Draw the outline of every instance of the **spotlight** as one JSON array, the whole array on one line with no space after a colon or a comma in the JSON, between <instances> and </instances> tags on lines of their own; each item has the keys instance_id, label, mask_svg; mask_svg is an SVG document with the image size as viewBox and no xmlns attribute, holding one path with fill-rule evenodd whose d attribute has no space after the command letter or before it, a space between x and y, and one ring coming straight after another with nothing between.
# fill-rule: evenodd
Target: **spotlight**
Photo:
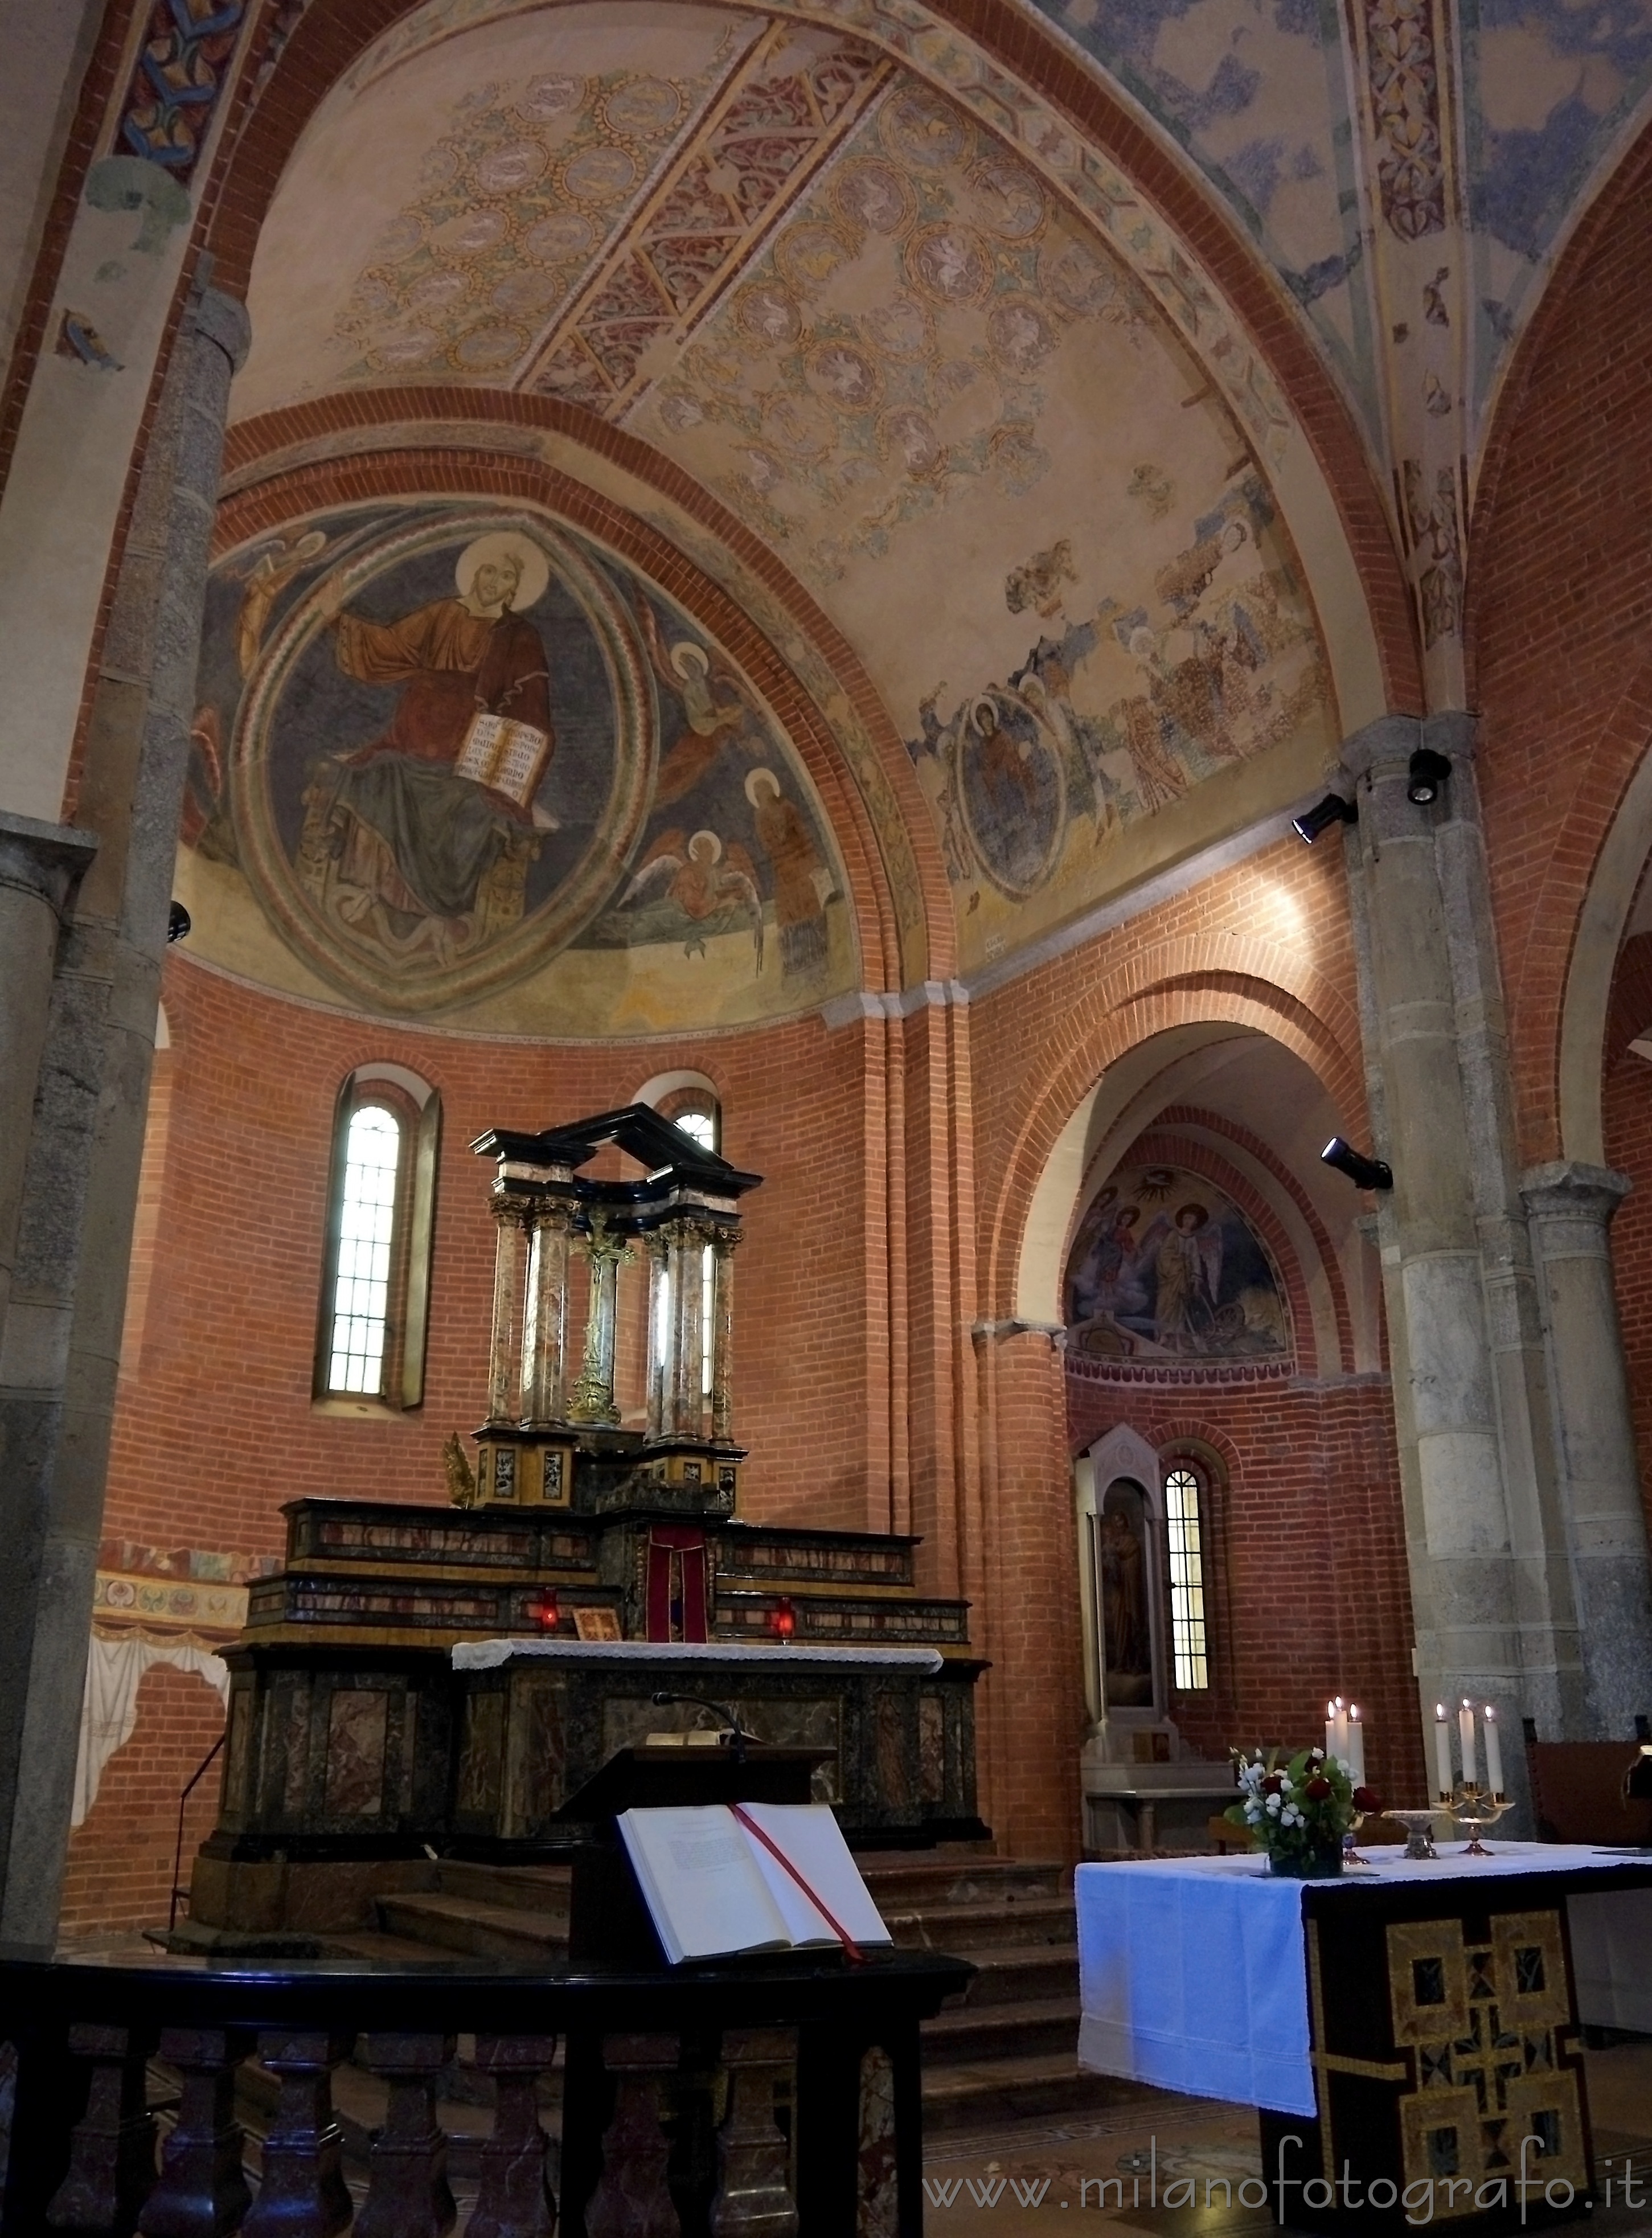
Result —
<instances>
[{"instance_id":1,"label":"spotlight","mask_svg":"<svg viewBox=\"0 0 1652 2238\"><path fill-rule=\"evenodd\" d=\"M192 922L189 913L182 903L174 898L170 903L166 937L168 945L187 938L191 930Z\"/></svg>"},{"instance_id":2,"label":"spotlight","mask_svg":"<svg viewBox=\"0 0 1652 2238\"><path fill-rule=\"evenodd\" d=\"M1361 1189L1388 1190L1393 1187L1393 1172L1386 1162L1366 1156L1357 1151L1340 1136L1332 1138L1320 1153L1322 1162L1343 1173Z\"/></svg>"},{"instance_id":3,"label":"spotlight","mask_svg":"<svg viewBox=\"0 0 1652 2238\"><path fill-rule=\"evenodd\" d=\"M1415 804L1431 804L1437 797L1440 787L1451 772L1452 765L1449 758L1430 748L1419 747L1410 757L1408 774L1408 798Z\"/></svg>"},{"instance_id":4,"label":"spotlight","mask_svg":"<svg viewBox=\"0 0 1652 2238\"><path fill-rule=\"evenodd\" d=\"M1333 792L1328 794L1317 804L1292 819L1293 827L1303 841L1311 845L1334 823L1351 824L1358 820L1358 810L1353 801Z\"/></svg>"}]
</instances>

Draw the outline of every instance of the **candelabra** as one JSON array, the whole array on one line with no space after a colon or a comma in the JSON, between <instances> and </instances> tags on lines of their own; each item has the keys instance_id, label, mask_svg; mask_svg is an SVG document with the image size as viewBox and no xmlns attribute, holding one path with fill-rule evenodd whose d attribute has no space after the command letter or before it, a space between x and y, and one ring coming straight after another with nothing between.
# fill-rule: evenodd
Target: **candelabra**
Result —
<instances>
[{"instance_id":1,"label":"candelabra","mask_svg":"<svg viewBox=\"0 0 1652 2238\"><path fill-rule=\"evenodd\" d=\"M1497 1823L1513 1806L1510 1798L1471 1780L1458 1781L1449 1797L1442 1797L1440 1806L1459 1827L1468 1828L1470 1836L1464 1854L1470 1856L1490 1856L1480 1838L1481 1833Z\"/></svg>"}]
</instances>

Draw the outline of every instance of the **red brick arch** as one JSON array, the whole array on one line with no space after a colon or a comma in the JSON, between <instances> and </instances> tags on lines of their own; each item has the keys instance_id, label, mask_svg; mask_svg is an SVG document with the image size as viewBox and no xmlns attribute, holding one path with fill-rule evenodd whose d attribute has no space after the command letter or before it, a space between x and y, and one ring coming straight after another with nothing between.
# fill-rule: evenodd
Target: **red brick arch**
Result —
<instances>
[{"instance_id":1,"label":"red brick arch","mask_svg":"<svg viewBox=\"0 0 1652 2238\"><path fill-rule=\"evenodd\" d=\"M1522 1161L1579 1154L1563 1141L1562 1042L1568 985L1600 856L1652 735L1652 662L1646 655L1652 575L1646 527L1652 503L1652 129L1649 125L1585 212L1522 340L1503 386L1479 480L1470 548L1466 638L1495 915L1507 998Z\"/></svg>"},{"instance_id":2,"label":"red brick arch","mask_svg":"<svg viewBox=\"0 0 1652 2238\"><path fill-rule=\"evenodd\" d=\"M1339 1109L1354 1116L1365 1107L1357 1021L1340 991L1298 957L1268 943L1191 935L1143 949L1069 1007L1016 1099L1005 1134L995 1184L983 1170L981 1276L983 1311L1000 1320L1014 1314L1021 1244L1035 1189L1065 1126L1101 1075L1129 1051L1175 1026L1213 1023L1244 1025L1279 1043L1309 1067ZM1244 950L1246 968L1236 968L1235 949Z\"/></svg>"}]
</instances>

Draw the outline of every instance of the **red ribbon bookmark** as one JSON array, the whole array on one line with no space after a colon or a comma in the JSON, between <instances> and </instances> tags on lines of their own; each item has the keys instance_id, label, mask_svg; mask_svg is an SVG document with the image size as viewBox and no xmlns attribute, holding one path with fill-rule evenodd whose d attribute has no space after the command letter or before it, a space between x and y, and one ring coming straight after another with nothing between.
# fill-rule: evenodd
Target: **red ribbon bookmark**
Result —
<instances>
[{"instance_id":1,"label":"red ribbon bookmark","mask_svg":"<svg viewBox=\"0 0 1652 2238\"><path fill-rule=\"evenodd\" d=\"M865 1955L797 1869L794 1863L740 1804L729 1805L737 1822L748 1831L781 1865L840 1941L849 1963L865 1964Z\"/></svg>"}]
</instances>

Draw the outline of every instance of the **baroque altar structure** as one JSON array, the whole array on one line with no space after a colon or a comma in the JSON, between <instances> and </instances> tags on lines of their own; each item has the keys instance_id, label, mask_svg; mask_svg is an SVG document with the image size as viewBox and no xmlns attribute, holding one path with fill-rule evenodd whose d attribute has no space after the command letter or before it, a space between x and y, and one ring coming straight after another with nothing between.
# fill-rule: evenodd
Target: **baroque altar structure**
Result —
<instances>
[{"instance_id":1,"label":"baroque altar structure","mask_svg":"<svg viewBox=\"0 0 1652 2238\"><path fill-rule=\"evenodd\" d=\"M984 1666L969 1647L967 1604L917 1590L915 1538L750 1523L738 1513L742 1449L733 1433L732 1275L743 1195L760 1184L642 1105L533 1135L492 1129L472 1147L495 1162L496 1273L486 1403L473 1465L456 1436L447 1448L451 1507L395 1500L308 1498L289 1503L285 1566L251 1589L246 1632L224 1654L233 1673L219 1821L195 1862L186 1944L356 1930L373 1923L374 1897L418 1884L440 1856L539 1865L571 1853L585 1831L564 1808L616 1751L733 1717L762 1742L816 1751L815 1791L863 1846L984 1837L975 1807L974 1683ZM641 1263L648 1283L642 1423L621 1419L619 1275ZM584 1302L577 1367L571 1334Z\"/></svg>"}]
</instances>

